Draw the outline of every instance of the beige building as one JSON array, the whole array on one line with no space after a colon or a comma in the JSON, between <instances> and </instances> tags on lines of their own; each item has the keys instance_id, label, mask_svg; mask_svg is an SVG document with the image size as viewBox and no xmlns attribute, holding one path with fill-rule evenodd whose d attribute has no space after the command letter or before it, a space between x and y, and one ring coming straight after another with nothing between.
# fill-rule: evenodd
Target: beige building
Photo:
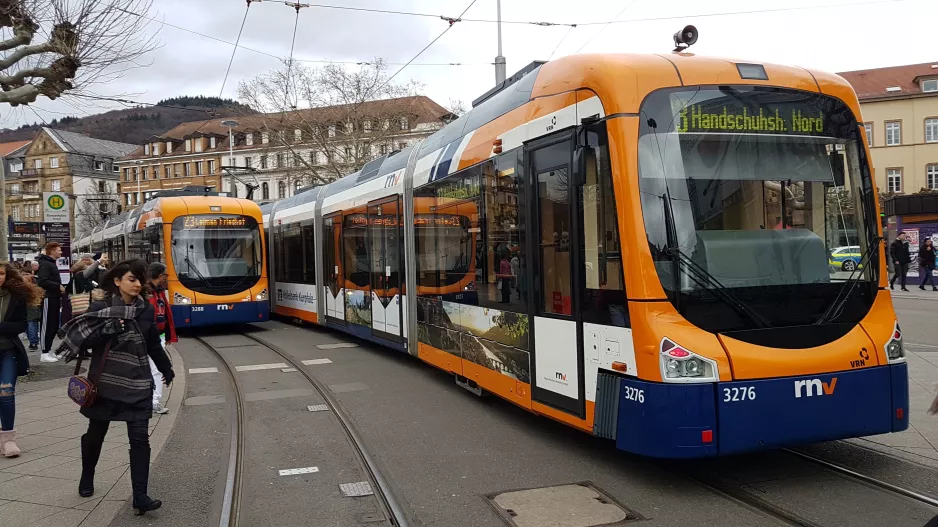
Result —
<instances>
[{"instance_id":1,"label":"beige building","mask_svg":"<svg viewBox=\"0 0 938 527\"><path fill-rule=\"evenodd\" d=\"M938 189L938 62L840 73L854 88L859 98L874 167L876 183L882 193L914 193L924 189Z\"/></svg>"}]
</instances>

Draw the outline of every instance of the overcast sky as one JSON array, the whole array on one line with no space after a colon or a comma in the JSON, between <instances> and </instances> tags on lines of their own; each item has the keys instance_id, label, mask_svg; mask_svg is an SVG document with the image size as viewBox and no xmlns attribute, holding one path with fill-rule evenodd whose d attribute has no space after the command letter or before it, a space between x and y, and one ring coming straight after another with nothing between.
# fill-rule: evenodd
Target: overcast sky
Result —
<instances>
[{"instance_id":1,"label":"overcast sky","mask_svg":"<svg viewBox=\"0 0 938 527\"><path fill-rule=\"evenodd\" d=\"M635 22L598 25L544 27L528 24L503 24L503 52L507 59L509 75L534 60L588 52L668 53L672 47L671 35L686 24L695 24L701 37L692 50L698 54L797 65L835 72L938 60L931 41L938 16L938 2L931 0L871 2L863 0L777 0L773 2L745 0L578 0L502 0L503 20L569 23L603 22L616 19ZM381 57L392 63L405 63L446 28L447 22L436 18L358 12L307 7L300 12L294 57L303 60L361 61ZM162 47L148 57L151 67L129 73L123 80L94 89L99 95L130 94L134 100L150 102L177 95L218 95L234 47L168 26L150 23ZM468 103L494 84L493 58L496 54L496 24L461 21L396 78L402 81L413 79L425 85L425 93L444 106L453 98ZM245 11L245 0L155 0L151 17L234 43ZM240 44L279 57L288 57L296 18L294 9L274 0L265 0L251 5ZM456 17L472 0L332 0L335 5L419 12ZM223 97L237 98L237 83L277 66L276 58L238 48ZM73 100L51 101L41 98L33 106L47 121L65 114L80 116L99 112L117 103L95 108ZM496 16L496 0L477 0L464 17L494 20ZM0 125L8 127L38 120L31 111L6 112L0 115ZM806 8L792 11L710 16L719 13L788 8ZM463 66L429 66L418 63L460 62ZM669 20L638 20L672 16Z\"/></svg>"}]
</instances>

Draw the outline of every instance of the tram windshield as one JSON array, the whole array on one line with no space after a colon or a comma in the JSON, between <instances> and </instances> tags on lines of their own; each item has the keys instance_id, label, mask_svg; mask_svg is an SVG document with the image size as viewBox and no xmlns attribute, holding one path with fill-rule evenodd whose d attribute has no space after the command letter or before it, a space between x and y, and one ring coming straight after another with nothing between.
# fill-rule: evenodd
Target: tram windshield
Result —
<instances>
[{"instance_id":1,"label":"tram windshield","mask_svg":"<svg viewBox=\"0 0 938 527\"><path fill-rule=\"evenodd\" d=\"M262 268L262 252L259 228L256 220L250 217L238 215L217 214L213 215L190 215L177 218L173 221L171 248L176 274L182 285L199 293L219 295L235 294L251 287L259 281Z\"/></svg>"},{"instance_id":2,"label":"tram windshield","mask_svg":"<svg viewBox=\"0 0 938 527\"><path fill-rule=\"evenodd\" d=\"M830 96L774 88L723 86L658 91L647 98L641 113L639 152L640 189L645 226L657 273L669 298L692 323L714 332L812 324L819 322L856 322L869 310L875 290L878 257L872 185L857 121L847 106Z\"/></svg>"}]
</instances>

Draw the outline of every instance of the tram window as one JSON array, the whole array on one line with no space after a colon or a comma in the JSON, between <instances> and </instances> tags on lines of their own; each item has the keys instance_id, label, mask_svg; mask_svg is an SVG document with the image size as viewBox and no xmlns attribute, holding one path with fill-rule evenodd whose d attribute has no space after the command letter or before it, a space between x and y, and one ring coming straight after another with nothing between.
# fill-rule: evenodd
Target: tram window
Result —
<instances>
[{"instance_id":1,"label":"tram window","mask_svg":"<svg viewBox=\"0 0 938 527\"><path fill-rule=\"evenodd\" d=\"M484 203L484 240L480 237L479 261L481 265L476 274L478 278L479 305L523 313L527 311L527 294L525 281L524 192L522 173L518 159L520 149L500 155L493 163L485 163L482 167Z\"/></svg>"},{"instance_id":2,"label":"tram window","mask_svg":"<svg viewBox=\"0 0 938 527\"><path fill-rule=\"evenodd\" d=\"M581 293L582 302L581 309L583 320L587 322L629 327L629 319L625 299L622 251L617 226L617 219L608 147L604 129L599 126L588 131L589 144L595 146L587 147L584 183L578 191L579 208L582 212L580 231L580 254L585 278Z\"/></svg>"},{"instance_id":3,"label":"tram window","mask_svg":"<svg viewBox=\"0 0 938 527\"><path fill-rule=\"evenodd\" d=\"M443 295L456 301L474 288L476 261L476 251L475 242L478 238L480 183L481 168L477 166L441 181L422 187L415 192L415 216L417 245L417 282L421 288L419 295Z\"/></svg>"},{"instance_id":4,"label":"tram window","mask_svg":"<svg viewBox=\"0 0 938 527\"><path fill-rule=\"evenodd\" d=\"M301 223L303 245L304 263L304 283L311 284L315 284L315 253L314 228L312 220Z\"/></svg>"},{"instance_id":5,"label":"tram window","mask_svg":"<svg viewBox=\"0 0 938 527\"><path fill-rule=\"evenodd\" d=\"M281 226L282 241L281 246L283 248L284 260L282 268L282 280L291 283L303 283L303 259L302 236L299 224L289 224L291 225Z\"/></svg>"},{"instance_id":6,"label":"tram window","mask_svg":"<svg viewBox=\"0 0 938 527\"><path fill-rule=\"evenodd\" d=\"M346 215L343 233L343 250L344 266L346 279L360 288L370 286L370 279L369 250L367 236L367 215L354 213ZM358 222L361 217L366 218L364 223Z\"/></svg>"}]
</instances>

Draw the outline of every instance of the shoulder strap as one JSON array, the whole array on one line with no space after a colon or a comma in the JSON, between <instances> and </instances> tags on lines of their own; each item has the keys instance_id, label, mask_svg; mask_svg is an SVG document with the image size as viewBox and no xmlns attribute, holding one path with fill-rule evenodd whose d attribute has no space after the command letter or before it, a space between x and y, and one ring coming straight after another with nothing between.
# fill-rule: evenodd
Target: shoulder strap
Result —
<instances>
[{"instance_id":1,"label":"shoulder strap","mask_svg":"<svg viewBox=\"0 0 938 527\"><path fill-rule=\"evenodd\" d=\"M91 379L91 373L89 370L89 380L95 385L103 373L104 365L108 357L111 347L112 337L105 345L104 352L103 352L97 373L97 377L95 379ZM79 375L82 362L84 360L83 356L80 352L76 362L74 373L75 377Z\"/></svg>"}]
</instances>

